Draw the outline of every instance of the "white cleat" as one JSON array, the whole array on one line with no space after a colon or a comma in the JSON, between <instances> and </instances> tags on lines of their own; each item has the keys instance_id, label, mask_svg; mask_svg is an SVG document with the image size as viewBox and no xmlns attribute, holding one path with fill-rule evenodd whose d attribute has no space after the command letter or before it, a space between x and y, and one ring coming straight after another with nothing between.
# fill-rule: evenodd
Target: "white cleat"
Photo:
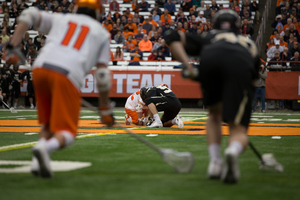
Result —
<instances>
[{"instance_id":1,"label":"white cleat","mask_svg":"<svg viewBox=\"0 0 300 200\"><path fill-rule=\"evenodd\" d=\"M34 109L35 108L32 104L30 108L30 109Z\"/></svg>"},{"instance_id":2,"label":"white cleat","mask_svg":"<svg viewBox=\"0 0 300 200\"><path fill-rule=\"evenodd\" d=\"M130 117L130 115L129 117L126 113L125 118L125 125L130 125L130 122L128 121Z\"/></svg>"},{"instance_id":3,"label":"white cleat","mask_svg":"<svg viewBox=\"0 0 300 200\"><path fill-rule=\"evenodd\" d=\"M221 176L221 180L225 183L232 184L237 183L240 178L240 172L238 162L238 154L236 150L232 148L226 148L225 151L225 161Z\"/></svg>"},{"instance_id":4,"label":"white cleat","mask_svg":"<svg viewBox=\"0 0 300 200\"><path fill-rule=\"evenodd\" d=\"M180 115L179 114L176 118L176 123L178 126L178 128L183 128L184 126L184 124Z\"/></svg>"},{"instance_id":5,"label":"white cleat","mask_svg":"<svg viewBox=\"0 0 300 200\"><path fill-rule=\"evenodd\" d=\"M33 155L37 158L40 168L40 176L46 178L51 178L53 175L50 164L50 156L46 148L46 147L45 143L38 143L37 145L33 147L32 151Z\"/></svg>"},{"instance_id":6,"label":"white cleat","mask_svg":"<svg viewBox=\"0 0 300 200\"><path fill-rule=\"evenodd\" d=\"M146 127L149 128L159 128L163 127L163 125L161 121L155 121L150 125Z\"/></svg>"},{"instance_id":7,"label":"white cleat","mask_svg":"<svg viewBox=\"0 0 300 200\"><path fill-rule=\"evenodd\" d=\"M222 160L211 160L208 167L207 172L207 177L210 179L220 179L222 171L223 165L223 164Z\"/></svg>"},{"instance_id":8,"label":"white cleat","mask_svg":"<svg viewBox=\"0 0 300 200\"><path fill-rule=\"evenodd\" d=\"M32 158L31 169L31 173L36 176L39 176L40 172L40 169L38 161L36 157L34 155Z\"/></svg>"}]
</instances>

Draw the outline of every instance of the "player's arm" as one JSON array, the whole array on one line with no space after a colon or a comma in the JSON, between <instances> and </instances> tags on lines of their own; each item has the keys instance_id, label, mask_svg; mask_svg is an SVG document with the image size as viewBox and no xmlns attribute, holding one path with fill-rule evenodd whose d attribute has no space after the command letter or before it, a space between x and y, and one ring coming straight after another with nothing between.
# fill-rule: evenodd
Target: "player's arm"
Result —
<instances>
[{"instance_id":1,"label":"player's arm","mask_svg":"<svg viewBox=\"0 0 300 200\"><path fill-rule=\"evenodd\" d=\"M199 55L201 46L200 47L198 43L187 45L187 35L185 34L181 31L177 31L169 30L171 31L166 31L165 35L164 35L166 42L169 46L172 54L178 61L182 62L182 67L183 77L194 79L198 74L194 74L196 73L193 66L189 63L188 53L191 55L195 54Z\"/></svg>"},{"instance_id":2,"label":"player's arm","mask_svg":"<svg viewBox=\"0 0 300 200\"><path fill-rule=\"evenodd\" d=\"M102 123L106 124L107 126L111 126L114 124L114 120L113 113L112 111L114 106L110 100L109 97L109 91L111 87L111 77L110 72L107 67L107 64L109 60L110 56L109 43L109 39L103 41L105 42L102 45L101 50L99 53L98 63L96 66L97 68L95 72L95 75L97 83L97 88L99 92L99 103L101 119Z\"/></svg>"}]
</instances>

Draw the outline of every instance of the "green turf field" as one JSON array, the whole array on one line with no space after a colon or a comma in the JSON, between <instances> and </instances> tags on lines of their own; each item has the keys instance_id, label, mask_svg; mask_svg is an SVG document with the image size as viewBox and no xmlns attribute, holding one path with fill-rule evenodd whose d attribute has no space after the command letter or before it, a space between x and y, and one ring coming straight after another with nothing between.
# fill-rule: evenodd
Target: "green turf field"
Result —
<instances>
[{"instance_id":1,"label":"green turf field","mask_svg":"<svg viewBox=\"0 0 300 200\"><path fill-rule=\"evenodd\" d=\"M250 139L261 153L273 153L278 161L284 165L285 169L284 173L272 172L263 172L259 171L258 159L249 148L240 158L241 179L237 185L225 185L219 181L206 179L206 170L208 162L206 139L204 135L160 135L153 137L141 136L162 148L170 148L180 151L189 151L193 153L196 161L194 169L188 174L177 174L171 167L164 163L157 153L128 135L124 134L109 134L95 136L80 138L69 148L53 153L51 159L57 161L77 161L91 163L91 166L71 171L61 172L55 172L53 179L43 179L35 177L28 173L0 173L0 200L47 199L83 199L150 200L221 199L247 199L256 200L264 199L268 200L279 199L300 199L300 136L283 136L279 139L273 139L269 136L250 136ZM253 113L252 122L300 124L300 112L281 113ZM5 146L33 142L38 139L38 135L33 133L28 135L27 132L9 133L2 132L0 127L0 148ZM0 151L0 160L31 161L31 147ZM31 120L36 119L36 111L23 109L14 114L0 109L0 120ZM182 110L183 121L205 121L207 113L200 110ZM97 120L97 115L87 110L82 110L81 120ZM20 167L20 164L1 164L0 169L10 169ZM117 120L123 120L124 113L122 109L117 109L115 113ZM225 148L228 136L224 136L222 147Z\"/></svg>"}]
</instances>

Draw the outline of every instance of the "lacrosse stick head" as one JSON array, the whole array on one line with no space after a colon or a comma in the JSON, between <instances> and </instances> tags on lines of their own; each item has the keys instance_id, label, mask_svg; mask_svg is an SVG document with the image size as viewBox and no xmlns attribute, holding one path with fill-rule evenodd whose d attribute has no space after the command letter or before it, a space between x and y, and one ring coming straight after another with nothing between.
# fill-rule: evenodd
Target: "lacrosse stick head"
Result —
<instances>
[{"instance_id":1,"label":"lacrosse stick head","mask_svg":"<svg viewBox=\"0 0 300 200\"><path fill-rule=\"evenodd\" d=\"M271 153L266 153L268 154L263 154L262 156L262 160L260 162L260 170L263 171L274 171L274 170L279 172L283 172L284 170L284 169L283 165L276 161L276 160L273 154Z\"/></svg>"},{"instance_id":2,"label":"lacrosse stick head","mask_svg":"<svg viewBox=\"0 0 300 200\"><path fill-rule=\"evenodd\" d=\"M164 162L165 162L169 165L174 168L176 172L181 173L188 173L193 169L194 163L194 159L193 155L189 152L179 152L175 151L172 149L161 149L160 153L161 153Z\"/></svg>"},{"instance_id":3,"label":"lacrosse stick head","mask_svg":"<svg viewBox=\"0 0 300 200\"><path fill-rule=\"evenodd\" d=\"M10 108L11 113L17 113L17 112L14 108Z\"/></svg>"}]
</instances>

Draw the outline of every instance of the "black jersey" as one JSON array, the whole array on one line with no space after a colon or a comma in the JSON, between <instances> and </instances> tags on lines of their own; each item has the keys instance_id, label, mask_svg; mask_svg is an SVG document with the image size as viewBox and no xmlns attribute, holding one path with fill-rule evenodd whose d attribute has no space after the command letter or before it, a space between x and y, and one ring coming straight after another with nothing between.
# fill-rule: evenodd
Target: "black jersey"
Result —
<instances>
[{"instance_id":1,"label":"black jersey","mask_svg":"<svg viewBox=\"0 0 300 200\"><path fill-rule=\"evenodd\" d=\"M156 86L149 88L146 92L146 94L147 98L145 99L157 96L173 97L177 98L175 94L172 91L172 90L165 86L164 86L158 85L160 86Z\"/></svg>"},{"instance_id":2,"label":"black jersey","mask_svg":"<svg viewBox=\"0 0 300 200\"><path fill-rule=\"evenodd\" d=\"M23 78L22 77L22 73L19 71L13 71L12 74L12 83L13 87L20 87L20 82L21 82Z\"/></svg>"},{"instance_id":3,"label":"black jersey","mask_svg":"<svg viewBox=\"0 0 300 200\"><path fill-rule=\"evenodd\" d=\"M27 70L22 73L23 80L27 80L29 85L31 83L32 83L33 78L32 80L33 76L32 77L33 73L31 70Z\"/></svg>"}]
</instances>

